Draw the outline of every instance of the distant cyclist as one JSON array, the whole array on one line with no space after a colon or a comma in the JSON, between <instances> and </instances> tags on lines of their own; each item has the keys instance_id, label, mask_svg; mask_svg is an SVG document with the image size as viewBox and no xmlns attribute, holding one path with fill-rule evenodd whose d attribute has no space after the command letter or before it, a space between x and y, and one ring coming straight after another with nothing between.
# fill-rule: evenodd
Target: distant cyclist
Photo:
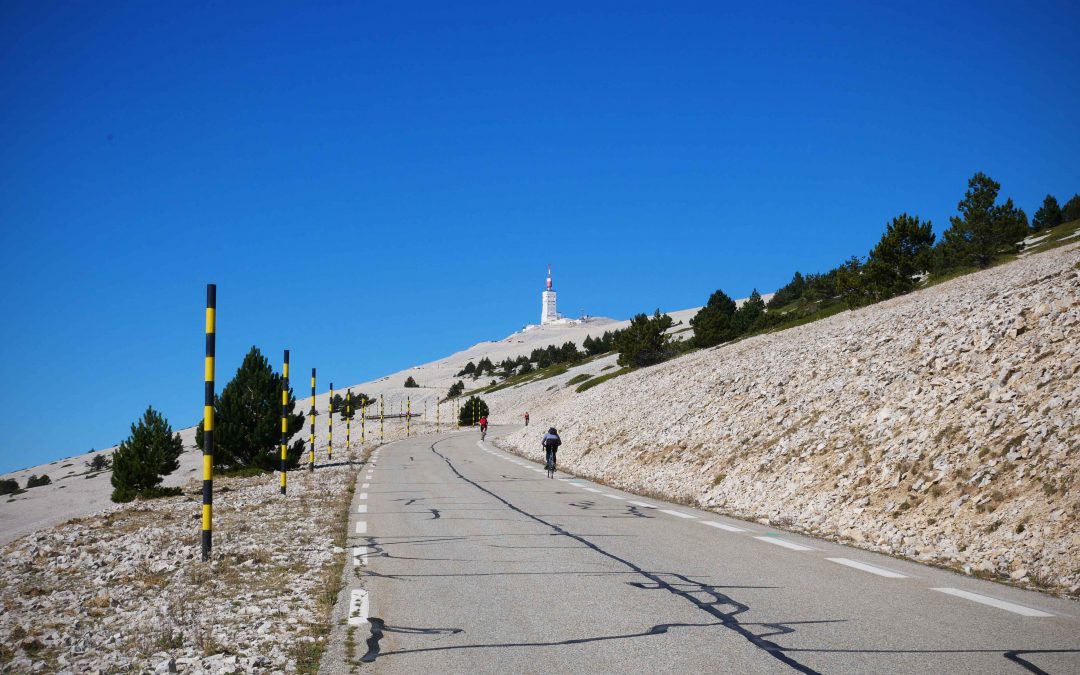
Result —
<instances>
[{"instance_id":1,"label":"distant cyclist","mask_svg":"<svg viewBox=\"0 0 1080 675\"><path fill-rule=\"evenodd\" d=\"M488 421L486 415L480 418L479 422L481 434L482 441L486 436L486 432L488 427Z\"/></svg>"},{"instance_id":2,"label":"distant cyclist","mask_svg":"<svg viewBox=\"0 0 1080 675\"><path fill-rule=\"evenodd\" d=\"M529 424L529 421L530 417L528 412L526 411L524 414L524 421L526 428Z\"/></svg>"},{"instance_id":3,"label":"distant cyclist","mask_svg":"<svg viewBox=\"0 0 1080 675\"><path fill-rule=\"evenodd\" d=\"M561 440L555 428L551 427L542 439L542 446L545 451L545 463L548 477L552 478L555 470L556 462L556 454L558 449L561 444Z\"/></svg>"}]
</instances>

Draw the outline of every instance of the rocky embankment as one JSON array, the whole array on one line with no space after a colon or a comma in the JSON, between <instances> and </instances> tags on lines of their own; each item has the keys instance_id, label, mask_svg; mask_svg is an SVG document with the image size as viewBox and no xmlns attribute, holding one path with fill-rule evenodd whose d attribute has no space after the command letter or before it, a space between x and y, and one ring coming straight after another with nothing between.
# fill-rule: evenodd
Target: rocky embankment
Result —
<instances>
[{"instance_id":1,"label":"rocky embankment","mask_svg":"<svg viewBox=\"0 0 1080 675\"><path fill-rule=\"evenodd\" d=\"M789 330L707 350L623 376L578 395L569 387L521 401L519 391L501 416L515 420L528 405L536 426L557 426L565 439L559 462L570 471L623 488L840 540L863 547L1074 596L1080 592L1080 373L1080 248L1072 246L1033 256L856 311ZM509 435L503 444L534 459L539 457L535 427Z\"/></svg>"},{"instance_id":2,"label":"rocky embankment","mask_svg":"<svg viewBox=\"0 0 1080 675\"><path fill-rule=\"evenodd\" d=\"M214 546L211 563L200 561L201 486L190 482L182 496L110 507L102 512L28 535L4 547L0 569L0 672L184 672L193 673L310 671L317 663L339 585L348 505L357 468L346 465L319 469L313 476L302 470L290 474L288 496L280 496L276 475L215 479Z\"/></svg>"}]
</instances>

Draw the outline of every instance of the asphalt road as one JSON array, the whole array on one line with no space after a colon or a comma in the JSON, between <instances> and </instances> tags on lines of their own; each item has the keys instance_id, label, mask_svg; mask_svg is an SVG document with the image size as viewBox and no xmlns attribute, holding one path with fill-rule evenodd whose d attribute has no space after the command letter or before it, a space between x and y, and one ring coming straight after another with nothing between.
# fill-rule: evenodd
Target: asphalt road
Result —
<instances>
[{"instance_id":1,"label":"asphalt road","mask_svg":"<svg viewBox=\"0 0 1080 675\"><path fill-rule=\"evenodd\" d=\"M382 447L360 474L350 527L350 561L340 618L348 611L350 627L337 629L337 643L324 658L323 672L425 673L704 672L763 673L1080 673L1080 606L1074 603L651 499L645 499L562 474L549 480L540 466L499 450L472 431L401 441Z\"/></svg>"}]
</instances>

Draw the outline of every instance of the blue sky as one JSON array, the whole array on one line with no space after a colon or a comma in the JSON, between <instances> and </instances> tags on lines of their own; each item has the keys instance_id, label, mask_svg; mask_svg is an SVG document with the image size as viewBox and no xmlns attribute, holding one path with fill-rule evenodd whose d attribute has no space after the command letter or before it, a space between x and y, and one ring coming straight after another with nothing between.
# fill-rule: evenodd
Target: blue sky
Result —
<instances>
[{"instance_id":1,"label":"blue sky","mask_svg":"<svg viewBox=\"0 0 1080 675\"><path fill-rule=\"evenodd\" d=\"M16 414L0 456L0 472L116 443L148 403L163 411L178 429L201 416L202 305L207 281L219 284L219 382L229 378L252 343L278 363L282 348L292 348L295 373L317 365L325 382L357 383L512 331L538 318L545 265L554 264L562 310L624 318L636 312L701 305L717 287L736 297L781 286L794 270L821 271L869 250L890 218L906 210L932 220L941 232L974 171L986 171L1031 215L1048 191L1063 201L1080 189L1080 51L1075 49L1076 3L844 3L802 7L802 3L470 3L73 3L7 2L0 5L0 310L3 316L0 405Z\"/></svg>"}]
</instances>

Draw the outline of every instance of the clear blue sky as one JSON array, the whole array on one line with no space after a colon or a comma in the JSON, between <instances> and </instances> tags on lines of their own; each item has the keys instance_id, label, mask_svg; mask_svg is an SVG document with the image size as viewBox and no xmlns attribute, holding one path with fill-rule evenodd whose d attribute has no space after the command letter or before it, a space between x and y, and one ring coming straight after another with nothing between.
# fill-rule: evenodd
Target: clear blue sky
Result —
<instances>
[{"instance_id":1,"label":"clear blue sky","mask_svg":"<svg viewBox=\"0 0 1080 675\"><path fill-rule=\"evenodd\" d=\"M871 247L891 217L905 211L932 219L940 233L975 170L989 172L1030 216L1048 191L1063 200L1080 189L1080 59L1077 3L863 3L627 3L256 3L4 3L0 7L0 311L3 315L0 403L9 413L0 472L112 444L150 403L181 428L201 417L204 288L210 280L219 284L219 383L229 378L252 343L278 364L282 348L292 348L295 374L318 366L322 384L360 382L512 331L538 318L545 265L553 262L562 310L624 318L638 311L699 306L716 287L736 297L781 286L794 270L821 271Z\"/></svg>"}]
</instances>

